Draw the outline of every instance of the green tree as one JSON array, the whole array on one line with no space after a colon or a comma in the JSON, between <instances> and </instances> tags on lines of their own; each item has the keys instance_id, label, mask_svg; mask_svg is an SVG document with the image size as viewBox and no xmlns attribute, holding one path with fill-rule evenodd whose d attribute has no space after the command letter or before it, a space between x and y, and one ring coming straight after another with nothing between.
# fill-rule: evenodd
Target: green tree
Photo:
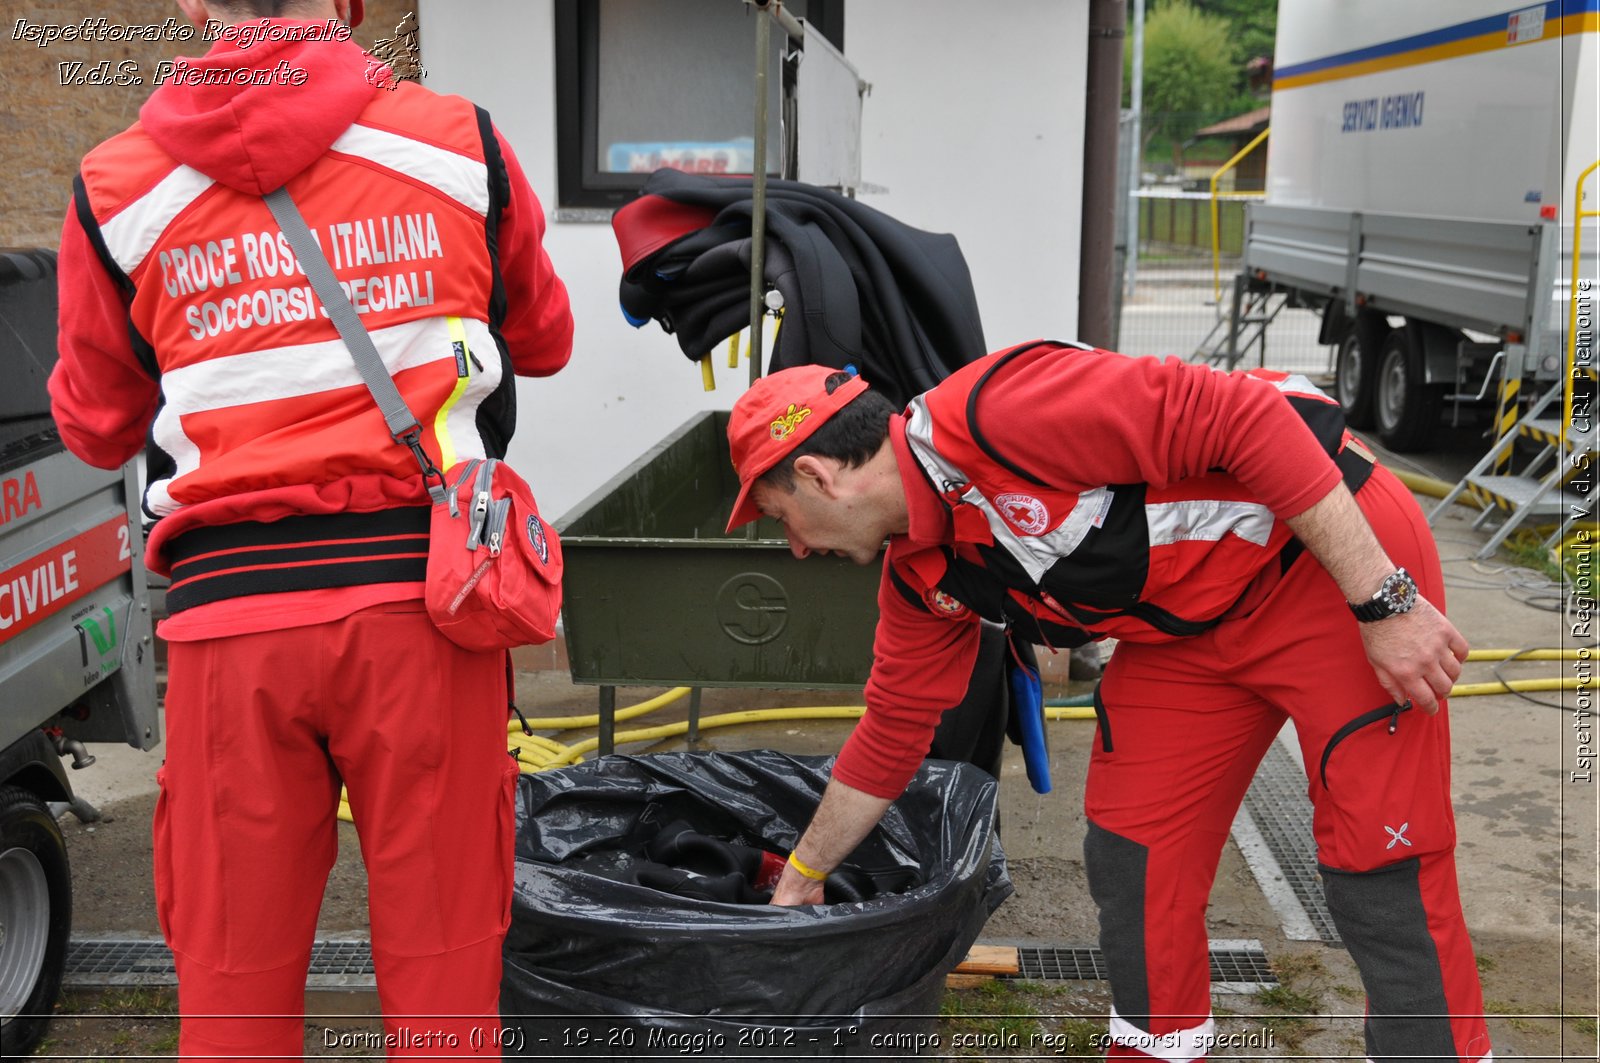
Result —
<instances>
[{"instance_id":1,"label":"green tree","mask_svg":"<svg viewBox=\"0 0 1600 1063\"><path fill-rule=\"evenodd\" d=\"M1143 149L1158 137L1179 141L1226 112L1237 99L1241 68L1229 21L1199 10L1188 0L1168 0L1147 16L1144 35L1143 98ZM1131 34L1125 51L1126 69L1131 71Z\"/></svg>"},{"instance_id":2,"label":"green tree","mask_svg":"<svg viewBox=\"0 0 1600 1063\"><path fill-rule=\"evenodd\" d=\"M1202 12L1225 19L1230 25L1230 34L1236 45L1238 60L1246 61L1259 57L1272 58L1275 47L1275 28L1278 0L1192 0L1193 6Z\"/></svg>"}]
</instances>

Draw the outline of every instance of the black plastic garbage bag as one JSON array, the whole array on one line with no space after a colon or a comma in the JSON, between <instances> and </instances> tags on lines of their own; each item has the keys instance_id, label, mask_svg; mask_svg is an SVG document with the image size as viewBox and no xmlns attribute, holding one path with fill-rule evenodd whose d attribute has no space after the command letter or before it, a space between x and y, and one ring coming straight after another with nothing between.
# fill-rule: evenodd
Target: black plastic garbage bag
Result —
<instances>
[{"instance_id":1,"label":"black plastic garbage bag","mask_svg":"<svg viewBox=\"0 0 1600 1063\"><path fill-rule=\"evenodd\" d=\"M676 1054L769 1058L913 1054L920 1033L933 1030L946 974L960 963L990 914L1012 891L995 827L997 782L968 764L930 760L846 864L856 880L879 883L878 894L864 901L796 908L717 902L669 893L583 870L606 862L606 853L639 851L662 825L686 822L700 833L787 854L808 821L829 778L832 757L804 757L763 750L732 753L694 752L608 757L576 767L522 776L519 781L515 887L502 986L508 1054L624 1058Z\"/></svg>"}]
</instances>

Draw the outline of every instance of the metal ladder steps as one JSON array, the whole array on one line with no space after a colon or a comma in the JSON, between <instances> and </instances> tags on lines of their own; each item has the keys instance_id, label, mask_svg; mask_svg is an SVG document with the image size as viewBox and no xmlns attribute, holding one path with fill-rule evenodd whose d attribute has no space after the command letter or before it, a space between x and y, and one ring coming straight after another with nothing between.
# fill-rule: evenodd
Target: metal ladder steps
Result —
<instances>
[{"instance_id":1,"label":"metal ladder steps","mask_svg":"<svg viewBox=\"0 0 1600 1063\"><path fill-rule=\"evenodd\" d=\"M1532 501L1543 486L1540 480L1532 477L1512 475L1485 476L1468 476L1466 483L1467 492L1486 505L1507 512L1519 511L1527 507L1528 516L1566 516L1573 506L1587 506L1591 499L1564 490L1548 492L1536 502Z\"/></svg>"},{"instance_id":2,"label":"metal ladder steps","mask_svg":"<svg viewBox=\"0 0 1600 1063\"><path fill-rule=\"evenodd\" d=\"M1561 418L1540 418L1525 421L1518 425L1518 430L1522 436L1552 447L1558 445L1561 433ZM1580 431L1575 425L1568 428L1567 442L1575 448L1587 447L1592 448L1595 441L1593 431L1586 432Z\"/></svg>"}]
</instances>

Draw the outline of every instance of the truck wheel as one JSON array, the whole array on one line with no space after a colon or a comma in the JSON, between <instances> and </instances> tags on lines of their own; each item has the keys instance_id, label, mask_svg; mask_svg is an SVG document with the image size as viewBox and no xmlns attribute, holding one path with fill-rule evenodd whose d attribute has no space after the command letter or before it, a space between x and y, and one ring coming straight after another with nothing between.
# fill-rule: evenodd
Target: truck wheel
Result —
<instances>
[{"instance_id":1,"label":"truck wheel","mask_svg":"<svg viewBox=\"0 0 1600 1063\"><path fill-rule=\"evenodd\" d=\"M1335 391L1348 425L1353 428L1370 428L1375 417L1374 404L1378 365L1388 328L1387 322L1383 317L1363 312L1341 338L1335 368Z\"/></svg>"},{"instance_id":2,"label":"truck wheel","mask_svg":"<svg viewBox=\"0 0 1600 1063\"><path fill-rule=\"evenodd\" d=\"M0 1036L9 1058L29 1054L43 1036L56 1000L64 970L71 920L71 880L64 835L42 799L19 787L0 787Z\"/></svg>"},{"instance_id":3,"label":"truck wheel","mask_svg":"<svg viewBox=\"0 0 1600 1063\"><path fill-rule=\"evenodd\" d=\"M1419 338L1409 327L1403 326L1389 332L1382 346L1375 377L1374 411L1377 434L1384 445L1395 452L1412 452L1426 449L1430 444L1438 423L1442 393L1427 384L1422 346Z\"/></svg>"}]
</instances>

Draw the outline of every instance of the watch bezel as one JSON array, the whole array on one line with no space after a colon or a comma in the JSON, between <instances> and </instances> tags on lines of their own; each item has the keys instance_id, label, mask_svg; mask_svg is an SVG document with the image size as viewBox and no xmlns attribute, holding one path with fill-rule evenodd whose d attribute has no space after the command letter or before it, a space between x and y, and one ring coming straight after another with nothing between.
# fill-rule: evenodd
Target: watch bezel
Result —
<instances>
[{"instance_id":1,"label":"watch bezel","mask_svg":"<svg viewBox=\"0 0 1600 1063\"><path fill-rule=\"evenodd\" d=\"M1412 611L1421 595L1413 578L1402 566L1386 577L1377 592L1367 601L1359 604L1349 603L1357 619L1363 622L1372 622Z\"/></svg>"},{"instance_id":2,"label":"watch bezel","mask_svg":"<svg viewBox=\"0 0 1600 1063\"><path fill-rule=\"evenodd\" d=\"M1402 566L1385 579L1379 591L1394 614L1402 614L1408 612L1415 606L1419 593L1415 581Z\"/></svg>"}]
</instances>

